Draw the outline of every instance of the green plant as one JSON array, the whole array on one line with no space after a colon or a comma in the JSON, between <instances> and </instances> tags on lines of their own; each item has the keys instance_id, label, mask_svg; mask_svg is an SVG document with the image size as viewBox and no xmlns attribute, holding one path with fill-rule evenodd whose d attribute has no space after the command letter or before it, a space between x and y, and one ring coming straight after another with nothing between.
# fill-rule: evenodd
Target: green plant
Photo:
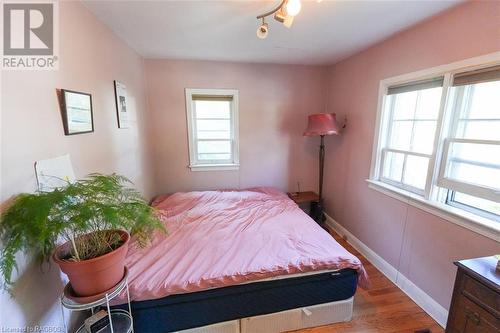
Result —
<instances>
[{"instance_id":1,"label":"green plant","mask_svg":"<svg viewBox=\"0 0 500 333\"><path fill-rule=\"evenodd\" d=\"M146 203L138 191L130 187L131 182L126 178L117 174L105 175L95 173L82 180L67 184L67 186L48 192L24 193L17 196L10 207L1 215L0 230L1 253L0 270L5 282L4 287L9 288L12 284L12 270L17 269L16 254L20 251L34 256L41 261L49 259L62 237L72 244L70 251L64 259L78 261L97 257L113 250L121 245L121 238L115 233L106 230L121 229L128 231L137 238L141 246L146 246L154 230L159 229L166 231L163 225L156 215L155 210Z\"/></svg>"}]
</instances>

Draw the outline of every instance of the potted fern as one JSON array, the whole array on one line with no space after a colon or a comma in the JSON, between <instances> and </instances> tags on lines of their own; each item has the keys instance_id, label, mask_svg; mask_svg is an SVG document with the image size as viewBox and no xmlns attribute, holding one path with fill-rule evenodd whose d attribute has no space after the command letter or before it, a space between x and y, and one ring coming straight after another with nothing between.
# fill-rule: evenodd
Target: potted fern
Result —
<instances>
[{"instance_id":1,"label":"potted fern","mask_svg":"<svg viewBox=\"0 0 500 333\"><path fill-rule=\"evenodd\" d=\"M131 233L138 240L139 245L145 246L153 232L157 229L165 230L163 225L157 217L153 208L148 205L137 191L129 186L130 181L124 177L116 174L109 175L91 174L86 179L80 180L49 192L24 193L17 196L10 207L2 213L0 225L0 241L2 245L0 261L0 270L8 289L12 284L12 273L17 268L15 254L20 251L34 255L41 260L47 260L52 256L63 272L68 275L73 290L79 296L92 296L103 292L111 288L121 280L124 274L124 263ZM61 238L67 241L59 246Z\"/></svg>"}]
</instances>

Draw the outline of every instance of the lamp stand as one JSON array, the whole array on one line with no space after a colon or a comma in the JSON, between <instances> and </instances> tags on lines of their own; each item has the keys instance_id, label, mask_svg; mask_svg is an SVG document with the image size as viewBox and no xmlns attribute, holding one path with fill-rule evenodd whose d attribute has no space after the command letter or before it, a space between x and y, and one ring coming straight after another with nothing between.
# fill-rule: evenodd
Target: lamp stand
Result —
<instances>
[{"instance_id":1,"label":"lamp stand","mask_svg":"<svg viewBox=\"0 0 500 333\"><path fill-rule=\"evenodd\" d=\"M321 139L319 154L319 202L323 201L322 200L323 179L324 167L325 148L324 143L324 135L320 135Z\"/></svg>"},{"instance_id":2,"label":"lamp stand","mask_svg":"<svg viewBox=\"0 0 500 333\"><path fill-rule=\"evenodd\" d=\"M321 226L323 226L325 219L323 212L323 201L322 197L323 187L324 162L325 155L324 136L325 135L321 135L321 140L319 154L319 198L318 202L312 205L311 210L311 214L314 220Z\"/></svg>"}]
</instances>

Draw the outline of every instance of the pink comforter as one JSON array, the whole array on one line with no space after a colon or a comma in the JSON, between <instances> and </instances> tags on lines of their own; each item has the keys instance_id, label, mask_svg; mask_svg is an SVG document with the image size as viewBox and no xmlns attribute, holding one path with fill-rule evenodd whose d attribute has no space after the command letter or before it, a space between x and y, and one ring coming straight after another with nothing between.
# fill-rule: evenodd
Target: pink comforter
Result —
<instances>
[{"instance_id":1,"label":"pink comforter","mask_svg":"<svg viewBox=\"0 0 500 333\"><path fill-rule=\"evenodd\" d=\"M310 218L292 201L283 193L271 188L258 188L253 190L237 191L215 191L180 193L158 199L153 204L161 212L161 218L169 232L168 237L158 232L149 247L140 249L132 241L126 261L129 271L129 284L131 299L135 301L157 299L171 294L188 293L213 288L222 287L279 276L305 272L350 268L357 270L361 287L367 284L367 276L360 260L346 250Z\"/></svg>"}]
</instances>

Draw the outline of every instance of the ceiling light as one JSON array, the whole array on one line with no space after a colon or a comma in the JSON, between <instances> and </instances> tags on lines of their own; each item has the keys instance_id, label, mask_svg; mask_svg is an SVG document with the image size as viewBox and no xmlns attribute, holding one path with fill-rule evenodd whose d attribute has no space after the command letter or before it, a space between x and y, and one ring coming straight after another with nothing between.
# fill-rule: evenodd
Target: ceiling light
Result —
<instances>
[{"instance_id":1,"label":"ceiling light","mask_svg":"<svg viewBox=\"0 0 500 333\"><path fill-rule=\"evenodd\" d=\"M285 7L286 11L287 14L291 16L295 16L300 12L301 8L301 1L299 0L288 0Z\"/></svg>"},{"instance_id":2,"label":"ceiling light","mask_svg":"<svg viewBox=\"0 0 500 333\"><path fill-rule=\"evenodd\" d=\"M265 39L267 37L268 33L268 25L269 24L265 23L264 19L262 19L262 23L257 30L256 35L257 33L257 37L261 39Z\"/></svg>"},{"instance_id":3,"label":"ceiling light","mask_svg":"<svg viewBox=\"0 0 500 333\"><path fill-rule=\"evenodd\" d=\"M261 39L267 38L269 28L267 24L264 20L267 16L273 15L275 20L279 22L284 24L288 28L290 28L294 20L294 16L295 16L300 12L302 5L300 0L281 0L278 6L272 10L258 16L257 15L257 19L262 19L262 23L257 30L257 36ZM319 2L322 0L316 0Z\"/></svg>"}]
</instances>

